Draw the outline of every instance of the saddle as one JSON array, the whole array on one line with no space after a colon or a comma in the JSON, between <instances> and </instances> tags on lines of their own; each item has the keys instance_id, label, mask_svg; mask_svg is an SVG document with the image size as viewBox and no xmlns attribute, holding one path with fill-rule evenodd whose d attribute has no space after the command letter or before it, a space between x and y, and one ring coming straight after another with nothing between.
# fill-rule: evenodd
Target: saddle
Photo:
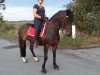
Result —
<instances>
[{"instance_id":1,"label":"saddle","mask_svg":"<svg viewBox=\"0 0 100 75\"><path fill-rule=\"evenodd\" d=\"M31 36L35 36L35 32L36 30L34 26L35 25L31 26L30 26L28 30L28 35ZM44 33L46 27L46 23L44 23L39 35L39 37L43 37L42 36Z\"/></svg>"}]
</instances>

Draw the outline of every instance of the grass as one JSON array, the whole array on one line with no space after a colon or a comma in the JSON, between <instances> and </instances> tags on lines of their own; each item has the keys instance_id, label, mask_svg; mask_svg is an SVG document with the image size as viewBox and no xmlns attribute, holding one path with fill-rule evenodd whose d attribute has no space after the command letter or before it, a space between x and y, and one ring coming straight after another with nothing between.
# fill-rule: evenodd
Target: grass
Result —
<instances>
[{"instance_id":1,"label":"grass","mask_svg":"<svg viewBox=\"0 0 100 75\"><path fill-rule=\"evenodd\" d=\"M77 33L77 35L75 39L70 38L68 37L64 37L60 40L59 44L59 48L83 48L87 46L93 45L97 45L97 43L100 47L100 36L96 36L94 35L96 33L93 33L93 35L89 36L89 35L82 33ZM10 22L5 25L0 25L0 37L3 38L18 39L18 29L21 28L19 27L25 23L26 22Z\"/></svg>"},{"instance_id":2,"label":"grass","mask_svg":"<svg viewBox=\"0 0 100 75\"><path fill-rule=\"evenodd\" d=\"M19 27L17 25L11 24L8 24L4 25L0 25L0 37L3 38L14 38L18 36L18 31Z\"/></svg>"},{"instance_id":3,"label":"grass","mask_svg":"<svg viewBox=\"0 0 100 75\"><path fill-rule=\"evenodd\" d=\"M89 36L85 34L77 34L76 38L75 39L67 37L63 37L60 41L59 44L59 48L83 48L93 45L91 46L95 45L99 45L100 47L100 37L93 36Z\"/></svg>"}]
</instances>

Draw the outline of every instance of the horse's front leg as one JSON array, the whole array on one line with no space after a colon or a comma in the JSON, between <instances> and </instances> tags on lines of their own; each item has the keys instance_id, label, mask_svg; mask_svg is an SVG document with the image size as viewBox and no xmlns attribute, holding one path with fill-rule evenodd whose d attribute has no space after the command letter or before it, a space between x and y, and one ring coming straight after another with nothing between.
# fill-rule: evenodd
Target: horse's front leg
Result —
<instances>
[{"instance_id":1,"label":"horse's front leg","mask_svg":"<svg viewBox=\"0 0 100 75\"><path fill-rule=\"evenodd\" d=\"M53 54L53 65L55 70L59 70L59 67L56 63L56 50L58 45L54 45L52 50Z\"/></svg>"},{"instance_id":2,"label":"horse's front leg","mask_svg":"<svg viewBox=\"0 0 100 75\"><path fill-rule=\"evenodd\" d=\"M45 65L48 58L48 50L49 46L44 46L44 62L43 63L41 72L45 74L46 72Z\"/></svg>"},{"instance_id":3,"label":"horse's front leg","mask_svg":"<svg viewBox=\"0 0 100 75\"><path fill-rule=\"evenodd\" d=\"M33 48L34 46L34 42L30 42L30 50L33 56L35 62L38 62L39 61L34 52Z\"/></svg>"}]
</instances>

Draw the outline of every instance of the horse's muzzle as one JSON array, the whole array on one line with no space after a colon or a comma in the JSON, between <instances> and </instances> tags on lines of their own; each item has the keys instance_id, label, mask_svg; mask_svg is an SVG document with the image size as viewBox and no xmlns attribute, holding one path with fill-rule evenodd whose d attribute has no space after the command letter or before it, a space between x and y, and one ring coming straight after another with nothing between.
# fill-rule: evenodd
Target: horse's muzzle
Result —
<instances>
[{"instance_id":1,"label":"horse's muzzle","mask_svg":"<svg viewBox=\"0 0 100 75\"><path fill-rule=\"evenodd\" d=\"M67 36L70 37L73 35L69 33L68 32Z\"/></svg>"},{"instance_id":2,"label":"horse's muzzle","mask_svg":"<svg viewBox=\"0 0 100 75\"><path fill-rule=\"evenodd\" d=\"M72 35L72 33L70 32L63 31L63 32L66 36L71 37Z\"/></svg>"}]
</instances>

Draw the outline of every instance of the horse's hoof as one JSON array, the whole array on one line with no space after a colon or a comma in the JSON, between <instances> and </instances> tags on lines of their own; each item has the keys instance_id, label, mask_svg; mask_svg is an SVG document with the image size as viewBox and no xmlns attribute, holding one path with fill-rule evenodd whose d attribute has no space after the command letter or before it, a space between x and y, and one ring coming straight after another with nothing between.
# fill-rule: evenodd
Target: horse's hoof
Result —
<instances>
[{"instance_id":1,"label":"horse's hoof","mask_svg":"<svg viewBox=\"0 0 100 75\"><path fill-rule=\"evenodd\" d=\"M27 63L27 61L22 61L23 63Z\"/></svg>"},{"instance_id":2,"label":"horse's hoof","mask_svg":"<svg viewBox=\"0 0 100 75\"><path fill-rule=\"evenodd\" d=\"M41 71L44 75L45 74L47 73L46 69L42 69Z\"/></svg>"},{"instance_id":3,"label":"horse's hoof","mask_svg":"<svg viewBox=\"0 0 100 75\"><path fill-rule=\"evenodd\" d=\"M59 66L55 65L57 66L54 66L55 71L56 70L59 70Z\"/></svg>"},{"instance_id":4,"label":"horse's hoof","mask_svg":"<svg viewBox=\"0 0 100 75\"><path fill-rule=\"evenodd\" d=\"M35 62L39 62L39 59L35 57L33 57Z\"/></svg>"},{"instance_id":5,"label":"horse's hoof","mask_svg":"<svg viewBox=\"0 0 100 75\"><path fill-rule=\"evenodd\" d=\"M36 61L35 59L35 62L39 62L38 58Z\"/></svg>"}]
</instances>

